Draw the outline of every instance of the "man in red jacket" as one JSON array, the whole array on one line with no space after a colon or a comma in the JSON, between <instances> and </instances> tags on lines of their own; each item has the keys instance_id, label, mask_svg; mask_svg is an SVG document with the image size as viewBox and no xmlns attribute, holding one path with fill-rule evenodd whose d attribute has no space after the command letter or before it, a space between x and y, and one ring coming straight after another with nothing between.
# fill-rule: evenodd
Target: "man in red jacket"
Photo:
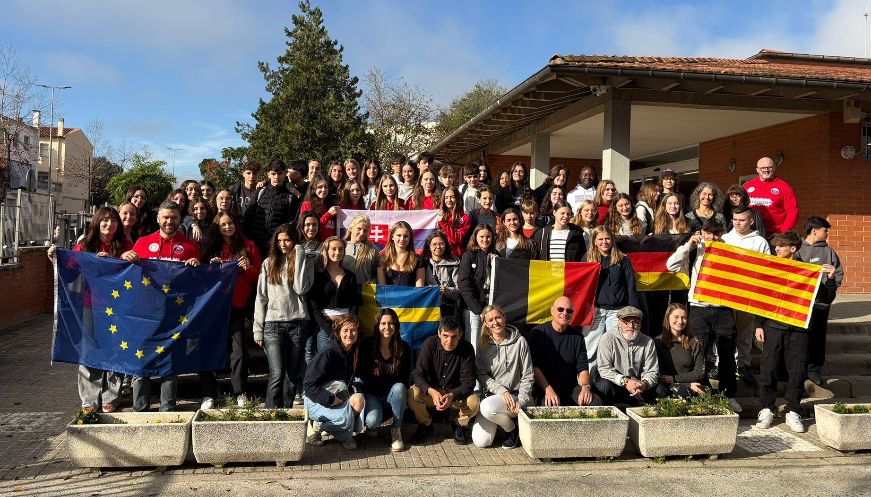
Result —
<instances>
[{"instance_id":1,"label":"man in red jacket","mask_svg":"<svg viewBox=\"0 0 871 497\"><path fill-rule=\"evenodd\" d=\"M783 180L775 176L776 168L773 160L768 157L762 157L757 163L758 177L747 182L743 185L750 198L750 205L761 213L768 236L792 230L797 223L799 211L796 197L791 187Z\"/></svg>"},{"instance_id":2,"label":"man in red jacket","mask_svg":"<svg viewBox=\"0 0 871 497\"><path fill-rule=\"evenodd\" d=\"M160 204L157 217L159 228L157 232L139 238L133 248L141 259L157 259L183 262L187 265L195 267L200 265L200 252L198 246L178 230L181 220L179 206L175 202L165 201ZM150 404L150 378L144 377L134 377L132 383L133 406L135 411L148 411ZM174 411L176 404L177 376L161 377L160 398L160 411Z\"/></svg>"}]
</instances>

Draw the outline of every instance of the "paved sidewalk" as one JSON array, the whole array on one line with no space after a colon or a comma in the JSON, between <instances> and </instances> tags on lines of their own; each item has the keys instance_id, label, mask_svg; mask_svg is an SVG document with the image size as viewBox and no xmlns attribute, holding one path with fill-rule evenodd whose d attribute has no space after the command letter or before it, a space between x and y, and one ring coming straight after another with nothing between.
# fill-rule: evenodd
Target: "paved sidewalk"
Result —
<instances>
[{"instance_id":1,"label":"paved sidewalk","mask_svg":"<svg viewBox=\"0 0 871 497\"><path fill-rule=\"evenodd\" d=\"M65 425L73 418L78 406L75 378L76 368L69 365L48 365L51 339L51 316L43 316L35 320L0 331L0 445L5 456L0 464L0 480L18 480L21 484L54 481L61 485L83 485L97 477L135 477L153 474L152 468L100 472L73 467L66 455ZM473 446L457 447L444 427L428 445L413 447L402 453L391 453L387 433L376 439L360 437L358 450L346 451L335 441L328 441L323 448L308 448L302 462L280 469L270 464L231 466L221 469L191 463L164 471L165 475L221 475L250 473L257 476L281 478L326 478L382 475L423 474L453 474L504 471L549 471L565 463L546 463L527 457L523 450L478 449ZM793 434L782 423L769 430L754 429L750 420L742 420L736 447L733 453L716 460L669 460L666 464L673 465L761 467L794 464L796 458L809 466L871 464L871 455L846 455L821 445L812 424L806 434ZM615 462L573 461L587 470L626 467L650 467L651 460L639 457L629 442L623 455ZM195 376L181 382L180 395L186 400L180 404L187 410L195 410L199 401ZM15 482L0 482L0 493L8 491ZM129 410L129 394L123 406ZM406 436L414 426L406 426Z\"/></svg>"}]
</instances>

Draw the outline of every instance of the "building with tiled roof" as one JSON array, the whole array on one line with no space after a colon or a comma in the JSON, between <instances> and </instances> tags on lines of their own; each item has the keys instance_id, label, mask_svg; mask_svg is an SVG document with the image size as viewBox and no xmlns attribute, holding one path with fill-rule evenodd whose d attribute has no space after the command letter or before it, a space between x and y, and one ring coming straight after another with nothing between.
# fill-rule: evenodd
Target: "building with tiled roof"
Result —
<instances>
[{"instance_id":1,"label":"building with tiled roof","mask_svg":"<svg viewBox=\"0 0 871 497\"><path fill-rule=\"evenodd\" d=\"M72 213L89 212L88 195L93 146L81 128L65 128L63 119L59 119L57 127L40 126L38 190L47 190L50 182L55 196L56 212L61 214ZM51 140L52 166L51 177L49 170L49 144Z\"/></svg>"},{"instance_id":2,"label":"building with tiled roof","mask_svg":"<svg viewBox=\"0 0 871 497\"><path fill-rule=\"evenodd\" d=\"M833 224L829 241L843 258L847 274L842 291L871 293L871 273L863 257L867 240L871 240L871 205L860 186L870 183L871 173L871 59L792 53L766 49L745 59L592 55L555 55L539 70L433 147L438 160L460 165L484 157L495 174L519 160L530 166L533 185L540 184L553 164L564 164L570 169L572 187L582 166L594 166L600 177L614 180L620 190L634 193L643 181L656 178L667 167L679 173L682 191L688 195L699 181L715 181L723 190L754 177L756 160L767 155L781 163L777 173L794 188L800 205L799 233L809 215L823 215Z\"/></svg>"}]
</instances>

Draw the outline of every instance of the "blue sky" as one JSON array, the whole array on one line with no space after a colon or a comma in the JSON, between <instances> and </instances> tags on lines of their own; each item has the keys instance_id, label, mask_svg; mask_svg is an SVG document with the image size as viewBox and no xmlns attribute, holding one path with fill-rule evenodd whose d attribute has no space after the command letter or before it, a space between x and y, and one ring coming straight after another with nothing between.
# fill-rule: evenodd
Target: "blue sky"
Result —
<instances>
[{"instance_id":1,"label":"blue sky","mask_svg":"<svg viewBox=\"0 0 871 497\"><path fill-rule=\"evenodd\" d=\"M271 0L244 2L240 0L124 2L111 0L49 1L8 0L3 4L4 32L0 43L11 44L41 83L73 86L59 95L55 116L64 117L66 127L85 127L96 119L104 124L104 139L114 146L135 150L147 145L156 157L172 163L172 152L166 147L177 147L176 172L179 180L199 176L196 166L204 157L219 157L221 148L243 144L234 130L235 121L249 119L263 93L263 79L256 66L257 61L273 62L285 49L284 29L298 10L296 2ZM509 89L545 65L552 54L608 54L746 57L763 48L806 53L863 56L863 14L869 6L866 0L738 2L619 1L577 2L438 2L377 0L366 2L343 1L311 2L321 7L330 36L345 46L344 59L353 74L362 77L370 67L377 66L393 78L402 78L432 94L437 104L445 105L482 79L494 78Z\"/></svg>"}]
</instances>

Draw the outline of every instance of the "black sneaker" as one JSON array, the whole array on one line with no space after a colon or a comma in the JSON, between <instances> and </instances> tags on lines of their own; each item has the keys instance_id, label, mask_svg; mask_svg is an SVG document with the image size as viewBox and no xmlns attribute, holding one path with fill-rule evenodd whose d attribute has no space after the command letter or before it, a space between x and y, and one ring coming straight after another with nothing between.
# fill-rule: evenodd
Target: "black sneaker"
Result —
<instances>
[{"instance_id":1,"label":"black sneaker","mask_svg":"<svg viewBox=\"0 0 871 497\"><path fill-rule=\"evenodd\" d=\"M749 366L742 365L737 368L736 373L736 377L748 383L755 383L756 381L755 377L752 372Z\"/></svg>"},{"instance_id":2,"label":"black sneaker","mask_svg":"<svg viewBox=\"0 0 871 497\"><path fill-rule=\"evenodd\" d=\"M823 379L820 374L821 373L815 372L810 372L810 370L807 374L807 378L816 385L818 386L822 386L823 384Z\"/></svg>"},{"instance_id":3,"label":"black sneaker","mask_svg":"<svg viewBox=\"0 0 871 497\"><path fill-rule=\"evenodd\" d=\"M511 431L506 434L506 438L502 444L502 449L513 449L519 447L521 444L519 437L519 427L516 426L514 430Z\"/></svg>"},{"instance_id":4,"label":"black sneaker","mask_svg":"<svg viewBox=\"0 0 871 497\"><path fill-rule=\"evenodd\" d=\"M469 436L468 429L460 425L457 425L454 432L454 439L457 445L468 445L469 441Z\"/></svg>"},{"instance_id":5,"label":"black sneaker","mask_svg":"<svg viewBox=\"0 0 871 497\"><path fill-rule=\"evenodd\" d=\"M708 378L711 379L718 379L719 374L718 367L714 366L709 370L708 374Z\"/></svg>"},{"instance_id":6,"label":"black sneaker","mask_svg":"<svg viewBox=\"0 0 871 497\"><path fill-rule=\"evenodd\" d=\"M426 440L433 431L432 425L428 425L418 424L418 425L411 437L410 436L409 443L412 444L421 444L426 441Z\"/></svg>"}]
</instances>

